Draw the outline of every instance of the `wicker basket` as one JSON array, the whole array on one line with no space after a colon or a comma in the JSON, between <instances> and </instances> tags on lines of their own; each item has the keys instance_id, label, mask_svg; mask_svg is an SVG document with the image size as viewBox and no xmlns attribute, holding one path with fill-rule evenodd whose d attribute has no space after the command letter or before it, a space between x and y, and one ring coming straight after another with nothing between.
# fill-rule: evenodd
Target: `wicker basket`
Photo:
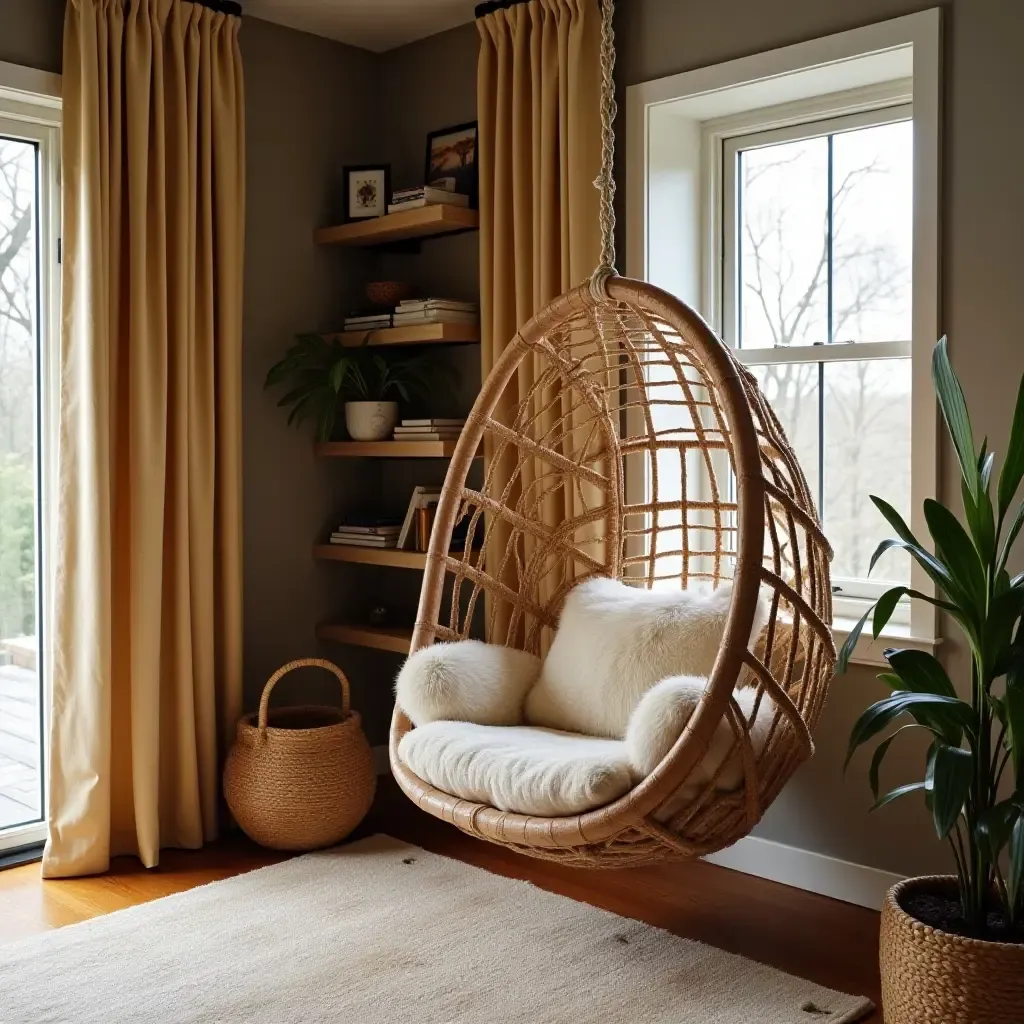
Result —
<instances>
[{"instance_id":1,"label":"wicker basket","mask_svg":"<svg viewBox=\"0 0 1024 1024\"><path fill-rule=\"evenodd\" d=\"M229 808L246 834L258 844L280 850L309 850L329 846L341 841L360 823L372 804L376 782L371 751L361 727L360 715L350 709L349 683L341 670L331 662L320 659L301 659L287 664L272 675L265 686L257 715L248 715L241 720L224 771L224 792ZM314 665L332 672L342 685L342 709L326 707L294 707L269 711L270 694L278 681L293 669Z\"/></svg>"},{"instance_id":2,"label":"wicker basket","mask_svg":"<svg viewBox=\"0 0 1024 1024\"><path fill-rule=\"evenodd\" d=\"M940 931L921 923L902 909L900 902L916 891L956 891L956 880L949 875L909 879L894 886L888 893L881 915L880 963L885 1024L1021 1024L1024 1020L1024 946L967 938Z\"/></svg>"}]
</instances>

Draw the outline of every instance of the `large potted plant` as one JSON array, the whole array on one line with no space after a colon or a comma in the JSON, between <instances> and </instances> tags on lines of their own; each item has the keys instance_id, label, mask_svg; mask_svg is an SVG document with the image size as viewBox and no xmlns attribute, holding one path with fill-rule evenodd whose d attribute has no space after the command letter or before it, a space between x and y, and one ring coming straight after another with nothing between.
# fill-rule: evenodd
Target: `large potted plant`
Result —
<instances>
[{"instance_id":1,"label":"large potted plant","mask_svg":"<svg viewBox=\"0 0 1024 1024\"><path fill-rule=\"evenodd\" d=\"M337 338L310 333L299 335L284 357L269 370L265 383L267 388L288 382L290 387L278 402L279 406L290 407L288 423L299 425L309 419L314 420L317 440L329 441L334 432L339 404L343 404L346 427L351 438L360 441L377 441L390 437L398 419L398 399L408 402L427 397L441 367L424 356L388 359L363 347L344 347Z\"/></svg>"},{"instance_id":2,"label":"large potted plant","mask_svg":"<svg viewBox=\"0 0 1024 1024\"><path fill-rule=\"evenodd\" d=\"M892 888L882 911L880 963L886 1024L1019 1024L1024 1021L1024 687L1024 574L1010 578L1007 562L1024 521L1024 503L1015 504L1024 471L1024 383L1022 379L1010 436L997 481L987 438L977 450L962 390L949 362L944 338L934 349L932 371L935 390L960 465L964 523L940 501L927 499L923 509L932 544L919 541L893 507L877 496L871 499L898 536L882 542L871 559L871 568L890 549L906 549L935 585L934 597L901 585L886 591L858 623L841 649L836 672L843 673L868 619L877 639L901 599L924 600L939 608L961 630L971 654L971 678L958 689L936 657L918 650L886 649L889 670L879 677L891 691L860 715L851 733L846 763L863 744L876 743L867 773L877 808L914 793L926 801L938 839L949 843L955 875L910 879ZM931 737L921 777L879 795L879 770L896 738L921 729Z\"/></svg>"}]
</instances>

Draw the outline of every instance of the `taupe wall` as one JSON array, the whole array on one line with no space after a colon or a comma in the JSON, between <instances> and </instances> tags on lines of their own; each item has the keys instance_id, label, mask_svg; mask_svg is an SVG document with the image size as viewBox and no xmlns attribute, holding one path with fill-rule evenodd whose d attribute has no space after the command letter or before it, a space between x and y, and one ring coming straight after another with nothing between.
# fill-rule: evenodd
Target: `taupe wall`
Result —
<instances>
[{"instance_id":1,"label":"taupe wall","mask_svg":"<svg viewBox=\"0 0 1024 1024\"><path fill-rule=\"evenodd\" d=\"M1024 94L1024 64L1019 57L1024 35L1024 4L1018 0L946 0L944 10L944 121L942 223L943 330L949 334L952 357L971 406L978 435L989 434L1001 449L1012 417L1016 381L1024 369L1024 307L1020 301L1022 262L1019 243L1024 234L1024 199L1019 170L1024 160L1024 137L1005 128ZM850 724L867 699L881 691L870 670L859 668L835 683L817 736L817 754L791 783L757 830L760 836L860 863L911 873L950 866L934 839L920 803L910 799L868 816L869 797L861 760L844 780L841 768ZM620 6L617 23L619 52L618 81L622 87L940 5L902 0L785 0L767 5L759 0L719 0L711 8L702 0L629 0ZM922 763L918 750L901 758L890 756L892 779L905 782L921 777ZM954 678L965 679L967 662L951 631L941 650ZM940 494L958 507L956 468L944 444Z\"/></svg>"}]
</instances>

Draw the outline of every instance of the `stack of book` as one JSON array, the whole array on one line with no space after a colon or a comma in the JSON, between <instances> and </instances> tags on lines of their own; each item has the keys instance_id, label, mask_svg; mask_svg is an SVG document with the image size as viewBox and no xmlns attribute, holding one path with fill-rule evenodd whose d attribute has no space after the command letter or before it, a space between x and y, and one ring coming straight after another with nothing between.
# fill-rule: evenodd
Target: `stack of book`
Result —
<instances>
[{"instance_id":1,"label":"stack of book","mask_svg":"<svg viewBox=\"0 0 1024 1024\"><path fill-rule=\"evenodd\" d=\"M392 319L395 327L434 323L476 323L478 319L478 309L476 303L440 298L429 298L418 300L403 300L396 309Z\"/></svg>"},{"instance_id":2,"label":"stack of book","mask_svg":"<svg viewBox=\"0 0 1024 1024\"><path fill-rule=\"evenodd\" d=\"M369 331L392 327L392 314L388 312L353 313L344 320L344 331Z\"/></svg>"},{"instance_id":3,"label":"stack of book","mask_svg":"<svg viewBox=\"0 0 1024 1024\"><path fill-rule=\"evenodd\" d=\"M435 418L413 419L402 420L401 424L395 428L394 437L395 441L434 441L457 440L465 424L465 419Z\"/></svg>"},{"instance_id":4,"label":"stack of book","mask_svg":"<svg viewBox=\"0 0 1024 1024\"><path fill-rule=\"evenodd\" d=\"M398 546L398 539L403 524L395 519L381 520L369 520L343 523L331 534L330 543L335 544L377 548L394 548Z\"/></svg>"},{"instance_id":5,"label":"stack of book","mask_svg":"<svg viewBox=\"0 0 1024 1024\"><path fill-rule=\"evenodd\" d=\"M389 214L432 205L441 204L462 207L468 207L469 203L468 195L430 186L419 186L419 187L403 189L394 191L387 211Z\"/></svg>"}]
</instances>

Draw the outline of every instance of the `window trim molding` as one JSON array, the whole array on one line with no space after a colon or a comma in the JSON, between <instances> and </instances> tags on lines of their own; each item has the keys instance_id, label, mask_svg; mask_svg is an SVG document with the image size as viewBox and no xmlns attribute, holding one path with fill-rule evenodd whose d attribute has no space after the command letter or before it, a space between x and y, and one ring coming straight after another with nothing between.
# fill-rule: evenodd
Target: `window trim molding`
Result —
<instances>
[{"instance_id":1,"label":"window trim molding","mask_svg":"<svg viewBox=\"0 0 1024 1024\"><path fill-rule=\"evenodd\" d=\"M777 107L776 115L798 118L802 99L798 79L826 82L831 74L836 85L819 85L818 97L834 94L839 105L860 97L860 110L874 102L891 106L884 93L895 89L913 104L914 160L914 199L912 412L911 527L917 536L928 537L922 509L923 498L937 494L938 462L938 413L930 378L930 350L941 334L940 253L941 61L941 9L934 8L892 20L628 87L626 93L626 272L630 277L654 281L699 308L710 321L715 306L707 304L708 274L721 273L720 261L683 257L664 274L651 274L652 219L650 215L651 169L663 156L658 148L666 143L652 133L652 114L671 114L671 105L684 101L705 111L699 127L714 130L716 121L734 129L742 125L743 107L713 116L715 103L732 91L736 96L753 86L777 100L754 105ZM678 184L683 205L697 196L699 211L690 227L702 252L717 228L707 215L708 204L700 200L715 180L707 149L704 145L695 156L693 147L702 143L702 131L692 132L692 119L671 144L686 152L687 165ZM937 615L932 606L920 601L912 603L909 640L935 646ZM934 586L915 562L910 585L925 593L934 593ZM877 75L885 69L903 69L873 81L857 80L857 61ZM912 54L912 75L907 96L906 54ZM763 118L764 109L749 111L748 120ZM680 211L669 208L671 223ZM712 208L721 208L719 195Z\"/></svg>"}]
</instances>

